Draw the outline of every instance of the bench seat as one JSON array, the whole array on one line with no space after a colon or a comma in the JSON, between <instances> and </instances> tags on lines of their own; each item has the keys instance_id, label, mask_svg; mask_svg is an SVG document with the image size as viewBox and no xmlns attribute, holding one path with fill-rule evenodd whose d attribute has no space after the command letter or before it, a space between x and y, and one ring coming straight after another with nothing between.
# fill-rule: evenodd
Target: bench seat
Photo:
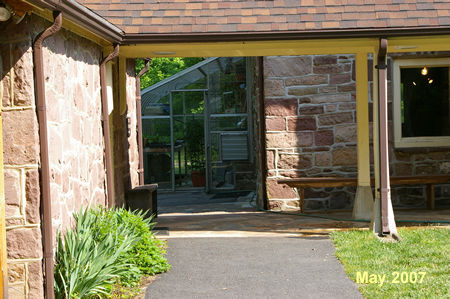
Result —
<instances>
[{"instance_id":1,"label":"bench seat","mask_svg":"<svg viewBox=\"0 0 450 299\"><path fill-rule=\"evenodd\" d=\"M304 192L304 188L315 188L338 187L346 187L357 186L358 182L357 178L324 177L303 177L301 178L285 179L277 180L277 184L285 184L298 190L300 205L300 211L303 212L305 203ZM434 184L444 184L450 181L450 175L423 175L419 176L406 176L390 177L390 185L426 185L427 189L427 209L435 209L435 205ZM374 177L371 180L371 185L374 186Z\"/></svg>"}]
</instances>

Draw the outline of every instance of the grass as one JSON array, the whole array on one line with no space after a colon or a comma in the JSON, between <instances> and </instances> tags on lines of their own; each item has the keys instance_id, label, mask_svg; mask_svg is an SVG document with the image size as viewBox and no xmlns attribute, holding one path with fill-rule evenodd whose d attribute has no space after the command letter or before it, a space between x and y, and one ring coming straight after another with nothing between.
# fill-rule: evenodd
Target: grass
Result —
<instances>
[{"instance_id":1,"label":"grass","mask_svg":"<svg viewBox=\"0 0 450 299\"><path fill-rule=\"evenodd\" d=\"M450 229L441 228L409 229L399 229L399 234L402 239L399 243L384 243L378 240L371 231L337 231L332 233L331 238L336 248L336 257L342 262L349 277L354 281L358 283L359 289L365 298L450 298ZM379 283L384 274L385 280L383 284Z\"/></svg>"}]
</instances>

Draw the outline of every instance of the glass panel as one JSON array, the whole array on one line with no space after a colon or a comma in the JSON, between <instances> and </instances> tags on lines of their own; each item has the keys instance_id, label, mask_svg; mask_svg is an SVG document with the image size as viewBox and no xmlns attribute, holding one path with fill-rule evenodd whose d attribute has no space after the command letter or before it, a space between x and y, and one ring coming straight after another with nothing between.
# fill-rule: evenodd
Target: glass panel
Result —
<instances>
[{"instance_id":1,"label":"glass panel","mask_svg":"<svg viewBox=\"0 0 450 299\"><path fill-rule=\"evenodd\" d=\"M402 137L448 136L450 136L449 99L449 67L418 67L416 68L401 68L401 88L402 132Z\"/></svg>"},{"instance_id":2,"label":"glass panel","mask_svg":"<svg viewBox=\"0 0 450 299\"><path fill-rule=\"evenodd\" d=\"M211 121L210 126L211 131L243 131L247 130L247 117L246 115L244 116L240 116L218 117L211 117Z\"/></svg>"},{"instance_id":3,"label":"glass panel","mask_svg":"<svg viewBox=\"0 0 450 299\"><path fill-rule=\"evenodd\" d=\"M170 118L165 118L163 119L160 118L156 119L143 119L144 149L144 164L145 174L144 172L145 180L144 178L145 183L158 183L160 189L169 189L172 187L171 180L171 165L172 167L171 158L170 125Z\"/></svg>"}]
</instances>

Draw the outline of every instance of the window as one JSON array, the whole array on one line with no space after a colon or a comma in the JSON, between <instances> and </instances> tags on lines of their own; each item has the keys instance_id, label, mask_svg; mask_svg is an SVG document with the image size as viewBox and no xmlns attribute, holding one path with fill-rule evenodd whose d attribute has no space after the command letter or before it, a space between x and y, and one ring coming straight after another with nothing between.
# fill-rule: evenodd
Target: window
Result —
<instances>
[{"instance_id":1,"label":"window","mask_svg":"<svg viewBox=\"0 0 450 299\"><path fill-rule=\"evenodd\" d=\"M421 59L395 60L394 65L394 138L395 147L427 147L450 146L450 102L449 85L450 59L436 59Z\"/></svg>"}]
</instances>

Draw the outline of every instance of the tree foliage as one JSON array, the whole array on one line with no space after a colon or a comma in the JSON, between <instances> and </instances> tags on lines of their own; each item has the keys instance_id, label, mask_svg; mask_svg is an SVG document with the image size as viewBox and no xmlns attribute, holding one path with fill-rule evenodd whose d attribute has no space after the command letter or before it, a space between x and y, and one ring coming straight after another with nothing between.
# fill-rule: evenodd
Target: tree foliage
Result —
<instances>
[{"instance_id":1,"label":"tree foliage","mask_svg":"<svg viewBox=\"0 0 450 299\"><path fill-rule=\"evenodd\" d=\"M173 58L153 58L151 62L149 70L141 78L141 89L143 89L159 82L199 62L203 60L203 58L195 57L188 57L184 58L177 57ZM145 67L145 61L141 59L137 59L136 64L136 72L138 72Z\"/></svg>"}]
</instances>

